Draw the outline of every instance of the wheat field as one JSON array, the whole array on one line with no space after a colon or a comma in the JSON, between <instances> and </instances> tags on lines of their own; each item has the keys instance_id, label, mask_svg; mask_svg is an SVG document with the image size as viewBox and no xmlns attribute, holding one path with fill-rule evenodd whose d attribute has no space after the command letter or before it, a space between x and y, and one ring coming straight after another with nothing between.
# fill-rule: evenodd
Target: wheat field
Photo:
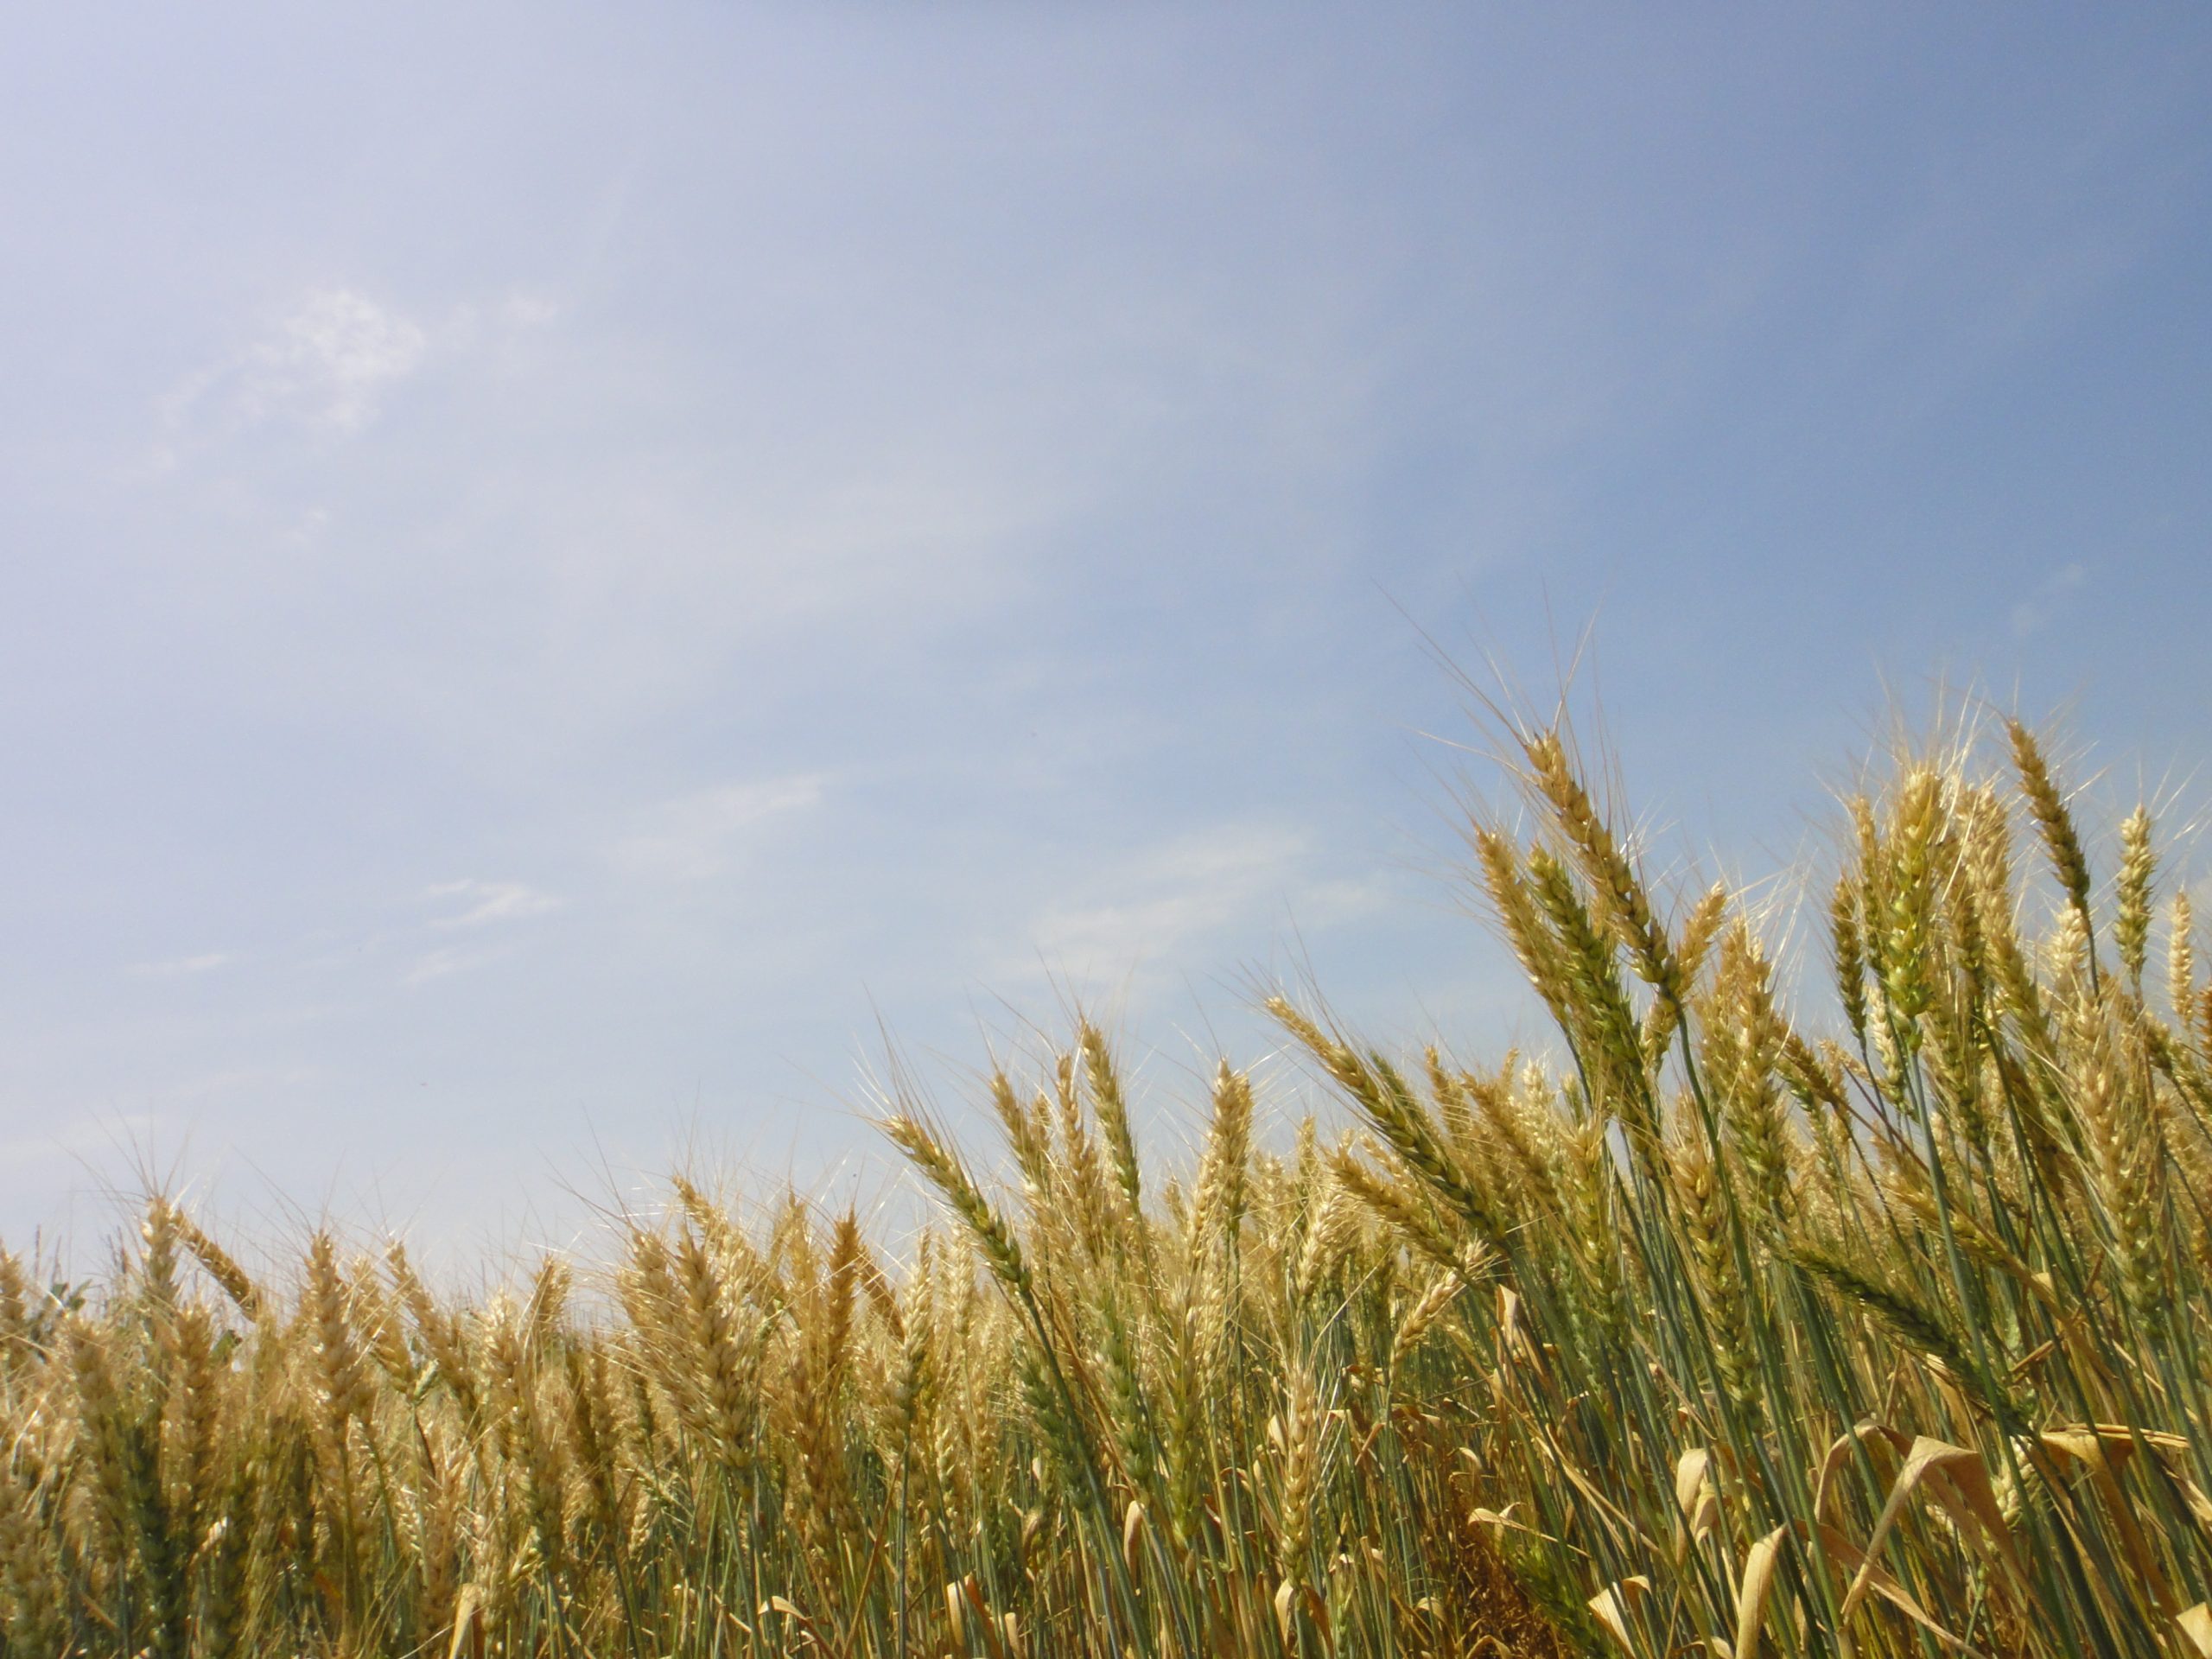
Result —
<instances>
[{"instance_id":1,"label":"wheat field","mask_svg":"<svg viewBox=\"0 0 2212 1659\"><path fill-rule=\"evenodd\" d=\"M250 1273L172 1198L155 1196L107 1274L72 1285L0 1255L0 1606L8 1657L224 1656L2212 1656L2212 1004L2151 815L2083 824L2035 734L2005 721L1892 756L1839 813L1837 868L1798 880L1805 901L1660 889L1557 728L1509 733L1517 806L1469 825L1470 872L1556 1034L1529 1055L1388 1054L1362 1045L1310 1001L1270 1000L1281 1052L1216 1075L1196 1166L1170 1175L1141 1155L1112 1045L1077 1018L1061 1052L987 1080L1002 1146L959 1145L906 1089L886 1091L880 1125L941 1215L931 1231L892 1238L800 1199L740 1208L677 1179L661 1211L610 1225L605 1268L550 1259L502 1293L462 1300L425 1283L400 1243L315 1233L289 1271ZM1332 1097L1318 1120L1272 1103L1309 1084Z\"/></svg>"}]
</instances>

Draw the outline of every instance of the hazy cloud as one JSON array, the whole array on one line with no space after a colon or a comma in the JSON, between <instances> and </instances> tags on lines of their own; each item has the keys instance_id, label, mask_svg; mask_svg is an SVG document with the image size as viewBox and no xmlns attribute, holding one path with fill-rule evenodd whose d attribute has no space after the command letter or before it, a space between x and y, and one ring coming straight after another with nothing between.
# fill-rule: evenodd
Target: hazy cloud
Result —
<instances>
[{"instance_id":1,"label":"hazy cloud","mask_svg":"<svg viewBox=\"0 0 2212 1659\"><path fill-rule=\"evenodd\" d=\"M443 929L469 929L524 919L556 909L563 900L519 882L498 882L464 879L434 885L423 894L426 899L456 899L461 901L458 909L432 920L431 926Z\"/></svg>"},{"instance_id":2,"label":"hazy cloud","mask_svg":"<svg viewBox=\"0 0 2212 1659\"><path fill-rule=\"evenodd\" d=\"M2027 597L2015 605L2011 616L2014 639L2024 641L2047 626L2056 616L2059 601L2082 586L2088 573L2080 563L2070 563L2057 569L2036 586Z\"/></svg>"},{"instance_id":3,"label":"hazy cloud","mask_svg":"<svg viewBox=\"0 0 2212 1659\"><path fill-rule=\"evenodd\" d=\"M615 849L614 862L622 872L647 880L681 881L707 879L723 872L744 833L771 818L817 807L823 798L823 778L808 773L747 783L728 784L664 803L647 812L639 830L623 840Z\"/></svg>"},{"instance_id":4,"label":"hazy cloud","mask_svg":"<svg viewBox=\"0 0 2212 1659\"><path fill-rule=\"evenodd\" d=\"M343 430L356 429L372 416L385 391L418 369L429 348L428 336L418 325L351 289L315 293L255 353L247 380L247 394L260 407L294 407L312 421Z\"/></svg>"},{"instance_id":5,"label":"hazy cloud","mask_svg":"<svg viewBox=\"0 0 2212 1659\"><path fill-rule=\"evenodd\" d=\"M194 376L163 401L164 424L170 442L162 459L175 462L175 443L226 438L278 420L343 435L367 426L392 388L420 370L430 349L429 335L421 325L349 287L313 290L243 352Z\"/></svg>"},{"instance_id":6,"label":"hazy cloud","mask_svg":"<svg viewBox=\"0 0 2212 1659\"><path fill-rule=\"evenodd\" d=\"M484 965L505 954L499 950L473 950L453 946L437 948L417 957L402 975L401 984L410 988Z\"/></svg>"},{"instance_id":7,"label":"hazy cloud","mask_svg":"<svg viewBox=\"0 0 2212 1659\"><path fill-rule=\"evenodd\" d=\"M162 1115L149 1110L105 1116L81 1116L66 1122L51 1124L35 1132L0 1138L0 1167L17 1171L68 1161L82 1165L104 1154L111 1156L148 1144L164 1122Z\"/></svg>"},{"instance_id":8,"label":"hazy cloud","mask_svg":"<svg viewBox=\"0 0 2212 1659\"><path fill-rule=\"evenodd\" d=\"M192 447L231 439L270 425L289 425L327 435L352 435L371 426L391 395L442 354L454 355L547 327L562 316L562 303L544 293L518 289L489 304L456 303L433 326L350 286L314 289L275 319L245 348L190 377L161 401L163 440L156 458L171 467Z\"/></svg>"},{"instance_id":9,"label":"hazy cloud","mask_svg":"<svg viewBox=\"0 0 2212 1659\"><path fill-rule=\"evenodd\" d=\"M1323 926L1373 912L1386 897L1379 880L1330 875L1310 836L1281 825L1240 823L1179 838L1132 857L1094 881L1070 902L1053 904L1033 918L1027 931L1030 964L1057 972L1114 974L1142 969L1170 957L1189 962L1207 938L1250 930L1274 910L1287 925Z\"/></svg>"},{"instance_id":10,"label":"hazy cloud","mask_svg":"<svg viewBox=\"0 0 2212 1659\"><path fill-rule=\"evenodd\" d=\"M132 964L127 970L131 976L144 977L174 977L205 974L228 965L233 959L230 954L223 952L210 952L173 960Z\"/></svg>"}]
</instances>

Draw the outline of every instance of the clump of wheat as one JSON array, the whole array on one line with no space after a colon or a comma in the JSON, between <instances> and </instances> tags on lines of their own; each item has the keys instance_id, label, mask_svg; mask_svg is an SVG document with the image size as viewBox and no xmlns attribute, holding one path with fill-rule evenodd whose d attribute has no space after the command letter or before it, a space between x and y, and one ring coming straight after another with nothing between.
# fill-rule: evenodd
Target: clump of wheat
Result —
<instances>
[{"instance_id":1,"label":"clump of wheat","mask_svg":"<svg viewBox=\"0 0 2212 1659\"><path fill-rule=\"evenodd\" d=\"M2037 736L2009 722L1993 758L1963 742L1910 756L1847 808L1843 866L1816 883L1819 947L1792 951L1789 920L1719 886L1673 902L1554 728L1518 741L1527 823L1471 827L1478 880L1558 1036L1550 1053L1472 1065L1438 1045L1402 1061L1284 997L1268 1006L1334 1104L1275 1135L1281 1066L1214 1074L1195 1167L1173 1176L1141 1160L1146 1091L1100 1026L1079 1017L1065 1049L989 1075L983 1094L1006 1141L1006 1179L895 1090L883 1127L946 1217L893 1263L856 1217L785 1199L742 1212L688 1178L618 1232L604 1268L556 1261L480 1300L442 1293L394 1243L372 1260L325 1229L283 1269L248 1273L183 1206L157 1195L111 1275L77 1286L0 1251L0 1654L546 1656L1236 1655L2212 1655L2212 992L2200 982L2189 893L2171 887L2149 812L2126 816L2101 887L2093 834ZM2148 968L2164 917L2164 985Z\"/></svg>"}]
</instances>

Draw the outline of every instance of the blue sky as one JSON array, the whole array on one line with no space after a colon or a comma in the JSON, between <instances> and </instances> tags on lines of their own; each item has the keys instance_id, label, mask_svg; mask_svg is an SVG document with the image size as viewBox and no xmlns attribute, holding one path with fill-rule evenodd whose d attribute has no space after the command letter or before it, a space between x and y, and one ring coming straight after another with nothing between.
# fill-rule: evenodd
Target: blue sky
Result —
<instances>
[{"instance_id":1,"label":"blue sky","mask_svg":"<svg viewBox=\"0 0 2212 1659\"><path fill-rule=\"evenodd\" d=\"M1497 947L1452 906L1447 736L1468 729L1421 630L1471 663L1491 652L1538 692L1587 624L1606 728L1663 863L1764 873L1816 843L1818 809L1884 711L1946 675L2038 715L2059 709L2121 795L2204 770L2212 494L2212 25L2199 9L444 5L49 9L17 19L1 65L0 695L0 1236L100 1230L106 1189L149 1162L245 1218L332 1212L457 1239L558 1237L606 1192L690 1148L865 1196L888 1165L858 1114L880 1025L945 1080L1077 990L1113 1011L1164 1099L1217 1039L1259 1058L1249 984L1306 960L1338 1006L1385 1038L1503 1041L1530 1020Z\"/></svg>"}]
</instances>

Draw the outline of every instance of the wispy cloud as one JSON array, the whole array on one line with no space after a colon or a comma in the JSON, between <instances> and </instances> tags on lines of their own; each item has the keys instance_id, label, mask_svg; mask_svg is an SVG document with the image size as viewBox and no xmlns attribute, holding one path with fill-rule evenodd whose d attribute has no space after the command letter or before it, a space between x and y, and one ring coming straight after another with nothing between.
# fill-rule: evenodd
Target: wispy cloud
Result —
<instances>
[{"instance_id":1,"label":"wispy cloud","mask_svg":"<svg viewBox=\"0 0 2212 1659\"><path fill-rule=\"evenodd\" d=\"M421 925L435 935L466 934L471 940L435 945L415 955L400 976L400 984L410 988L487 965L511 954L511 946L481 941L486 933L497 937L499 930L547 914L563 906L563 899L519 881L465 878L436 883L423 890L421 899L449 907Z\"/></svg>"},{"instance_id":2,"label":"wispy cloud","mask_svg":"<svg viewBox=\"0 0 2212 1659\"><path fill-rule=\"evenodd\" d=\"M444 945L419 955L401 975L401 984L411 988L489 964L507 953L500 949L485 950Z\"/></svg>"},{"instance_id":3,"label":"wispy cloud","mask_svg":"<svg viewBox=\"0 0 2212 1659\"><path fill-rule=\"evenodd\" d=\"M419 369L429 349L429 337L420 326L353 289L315 292L251 357L244 393L259 409L291 408L313 422L341 430L353 430L367 423L389 389Z\"/></svg>"},{"instance_id":4,"label":"wispy cloud","mask_svg":"<svg viewBox=\"0 0 2212 1659\"><path fill-rule=\"evenodd\" d=\"M2056 616L2060 601L2085 584L2088 574L2083 564L2071 562L2045 577L2012 609L2011 621L2015 639L2025 641L2050 624Z\"/></svg>"},{"instance_id":5,"label":"wispy cloud","mask_svg":"<svg viewBox=\"0 0 2212 1659\"><path fill-rule=\"evenodd\" d=\"M1091 881L1071 899L1050 905L1029 924L1030 967L1081 974L1135 971L1169 958L1193 961L1202 945L1227 944L1231 934L1257 933L1270 916L1301 926L1329 925L1373 912L1388 900L1380 880L1330 874L1310 836L1277 824L1232 824L1173 840L1129 859Z\"/></svg>"},{"instance_id":6,"label":"wispy cloud","mask_svg":"<svg viewBox=\"0 0 2212 1659\"><path fill-rule=\"evenodd\" d=\"M234 438L271 425L288 425L329 436L352 435L371 426L393 394L441 356L457 355L549 327L563 315L560 302L542 292L515 291L490 304L459 302L435 323L423 321L349 285L312 289L276 317L244 348L188 377L160 401L162 437L156 461L173 467L188 449Z\"/></svg>"},{"instance_id":7,"label":"wispy cloud","mask_svg":"<svg viewBox=\"0 0 2212 1659\"><path fill-rule=\"evenodd\" d=\"M108 1116L75 1116L45 1130L0 1139L0 1166L14 1172L69 1161L83 1164L148 1144L165 1121L162 1115L147 1110Z\"/></svg>"},{"instance_id":8,"label":"wispy cloud","mask_svg":"<svg viewBox=\"0 0 2212 1659\"><path fill-rule=\"evenodd\" d=\"M461 901L458 909L432 919L430 926L448 930L476 929L493 925L527 919L559 907L562 899L520 882L481 880L471 878L438 883L426 889L423 897L430 900L454 899Z\"/></svg>"},{"instance_id":9,"label":"wispy cloud","mask_svg":"<svg viewBox=\"0 0 2212 1659\"><path fill-rule=\"evenodd\" d=\"M823 798L824 779L815 772L750 782L727 784L663 803L647 812L637 830L617 844L613 861L626 874L649 880L688 881L709 879L725 871L746 833L772 818L817 807Z\"/></svg>"},{"instance_id":10,"label":"wispy cloud","mask_svg":"<svg viewBox=\"0 0 2212 1659\"><path fill-rule=\"evenodd\" d=\"M234 958L226 952L211 952L171 960L130 964L126 971L134 977L164 978L201 975L217 970L232 963Z\"/></svg>"},{"instance_id":11,"label":"wispy cloud","mask_svg":"<svg viewBox=\"0 0 2212 1659\"><path fill-rule=\"evenodd\" d=\"M181 1104L203 1103L213 1100L302 1085L314 1081L320 1074L315 1068L299 1066L251 1065L229 1069L181 1081L163 1096Z\"/></svg>"},{"instance_id":12,"label":"wispy cloud","mask_svg":"<svg viewBox=\"0 0 2212 1659\"><path fill-rule=\"evenodd\" d=\"M490 334L497 333L521 333L546 327L559 321L564 309L559 301L546 294L528 290L517 290L486 306L467 302L454 308L440 333L440 343L461 347L480 343Z\"/></svg>"},{"instance_id":13,"label":"wispy cloud","mask_svg":"<svg viewBox=\"0 0 2212 1659\"><path fill-rule=\"evenodd\" d=\"M430 350L430 336L422 325L352 288L313 289L243 351L190 377L163 400L164 460L175 462L177 448L194 441L227 438L278 420L338 434L358 431L372 421L390 391L420 369Z\"/></svg>"}]
</instances>

